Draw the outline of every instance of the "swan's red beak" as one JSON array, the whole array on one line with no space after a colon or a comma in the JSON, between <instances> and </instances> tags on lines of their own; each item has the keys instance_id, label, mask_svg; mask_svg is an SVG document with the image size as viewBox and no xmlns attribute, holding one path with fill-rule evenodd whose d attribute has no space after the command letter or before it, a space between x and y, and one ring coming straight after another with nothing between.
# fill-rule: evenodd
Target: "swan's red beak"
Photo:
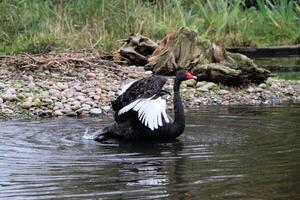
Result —
<instances>
[{"instance_id":1,"label":"swan's red beak","mask_svg":"<svg viewBox=\"0 0 300 200\"><path fill-rule=\"evenodd\" d=\"M185 72L186 77L189 79L197 79L197 77L192 74L187 72L186 74Z\"/></svg>"}]
</instances>

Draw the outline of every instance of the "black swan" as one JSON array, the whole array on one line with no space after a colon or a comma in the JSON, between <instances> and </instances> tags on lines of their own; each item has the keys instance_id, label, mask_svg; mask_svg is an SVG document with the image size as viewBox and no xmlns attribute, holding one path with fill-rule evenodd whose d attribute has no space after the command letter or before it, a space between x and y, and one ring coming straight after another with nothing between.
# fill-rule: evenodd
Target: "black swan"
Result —
<instances>
[{"instance_id":1,"label":"black swan","mask_svg":"<svg viewBox=\"0 0 300 200\"><path fill-rule=\"evenodd\" d=\"M174 105L175 119L173 120L166 114L167 106L166 99L170 96L169 92L161 89L167 80L165 77L157 75L153 75L128 84L124 86L119 96L112 103L112 107L115 112L114 118L116 122L100 130L94 140L100 142L111 139L120 140L143 140L166 139L174 139L183 133L185 126L185 120L184 111L179 90L181 82L190 79L194 79L198 78L192 74L184 71L178 71L176 75L174 83L174 97L173 101Z\"/></svg>"}]
</instances>

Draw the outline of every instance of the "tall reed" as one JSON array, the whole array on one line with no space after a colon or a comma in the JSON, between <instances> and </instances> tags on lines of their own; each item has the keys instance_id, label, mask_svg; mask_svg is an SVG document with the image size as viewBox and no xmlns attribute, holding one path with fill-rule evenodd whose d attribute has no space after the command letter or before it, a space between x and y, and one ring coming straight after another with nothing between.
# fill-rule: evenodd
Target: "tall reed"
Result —
<instances>
[{"instance_id":1,"label":"tall reed","mask_svg":"<svg viewBox=\"0 0 300 200\"><path fill-rule=\"evenodd\" d=\"M112 50L118 47L117 40L125 38L129 35L137 32L143 23L143 34L155 40L159 40L168 33L185 26L198 32L199 37L221 43L228 46L259 46L285 44L292 44L300 40L300 6L293 1L282 0L275 4L268 0L258 0L258 8L245 9L243 0L197 0L193 1L187 0L106 0L45 0L41 1L31 0L1 0L0 5L0 52L8 53L21 52L39 52L64 49L96 48L106 50Z\"/></svg>"}]
</instances>

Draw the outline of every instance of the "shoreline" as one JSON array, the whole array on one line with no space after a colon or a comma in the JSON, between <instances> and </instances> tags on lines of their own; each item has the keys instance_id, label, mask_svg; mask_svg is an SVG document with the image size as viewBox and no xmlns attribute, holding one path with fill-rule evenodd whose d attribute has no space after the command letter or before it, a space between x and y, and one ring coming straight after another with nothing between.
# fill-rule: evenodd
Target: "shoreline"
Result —
<instances>
[{"instance_id":1,"label":"shoreline","mask_svg":"<svg viewBox=\"0 0 300 200\"><path fill-rule=\"evenodd\" d=\"M75 116L88 116L111 115L112 111L109 103L118 95L123 85L137 79L151 75L152 71L145 71L143 67L129 66L119 66L109 67L105 65L100 65L88 68L82 67L66 69L47 70L43 69L29 70L22 70L7 66L1 66L0 71L0 120L9 119L27 119L43 117ZM204 105L275 105L285 103L300 103L300 81L292 81L276 80L271 78L264 83L257 85L252 84L245 87L230 87L209 82L198 82L191 80L182 83L181 88L181 94L186 108L198 107ZM173 82L173 77L167 77L168 81L164 88L172 92ZM170 99L168 105L171 110L173 106Z\"/></svg>"}]
</instances>

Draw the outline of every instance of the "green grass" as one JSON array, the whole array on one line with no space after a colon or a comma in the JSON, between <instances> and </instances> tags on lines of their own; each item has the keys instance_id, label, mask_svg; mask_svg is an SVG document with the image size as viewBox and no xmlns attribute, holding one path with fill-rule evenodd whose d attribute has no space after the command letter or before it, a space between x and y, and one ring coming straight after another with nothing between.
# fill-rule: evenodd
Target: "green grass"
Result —
<instances>
[{"instance_id":1,"label":"green grass","mask_svg":"<svg viewBox=\"0 0 300 200\"><path fill-rule=\"evenodd\" d=\"M143 34L155 40L159 40L167 34L184 26L197 31L201 39L210 40L228 46L261 46L293 44L300 41L300 6L292 1L281 0L274 4L267 0L258 0L258 8L244 9L242 0L206 0L159 0L155 1L147 0L45 0L41 1L35 0L1 0L0 5L0 52L5 53L30 52L35 53L56 50L94 48L108 51L116 49L119 45L117 40L127 38L130 34L138 32L143 23Z\"/></svg>"}]
</instances>

